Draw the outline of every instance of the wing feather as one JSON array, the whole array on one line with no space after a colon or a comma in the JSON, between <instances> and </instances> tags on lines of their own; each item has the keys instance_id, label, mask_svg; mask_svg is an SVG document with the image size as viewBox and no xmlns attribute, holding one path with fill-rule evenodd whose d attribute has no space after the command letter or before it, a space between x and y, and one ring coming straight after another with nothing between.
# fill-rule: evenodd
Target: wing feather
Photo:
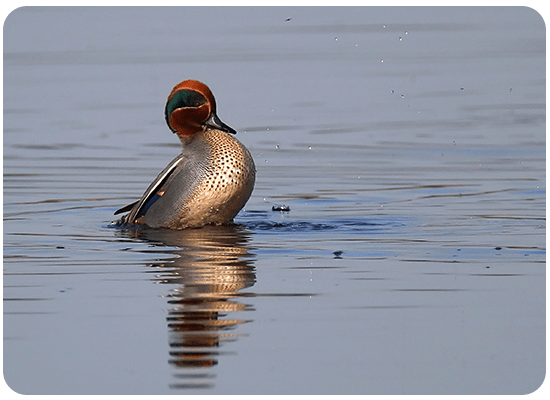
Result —
<instances>
[{"instance_id":1,"label":"wing feather","mask_svg":"<svg viewBox=\"0 0 550 400\"><path fill-rule=\"evenodd\" d=\"M149 207L159 198L158 192L167 180L184 158L180 153L180 155L170 162L170 163L157 177L151 184L145 192L139 201L135 202L116 211L115 214L130 211L128 215L124 217L124 223L135 223L136 219L137 219L146 212Z\"/></svg>"}]
</instances>

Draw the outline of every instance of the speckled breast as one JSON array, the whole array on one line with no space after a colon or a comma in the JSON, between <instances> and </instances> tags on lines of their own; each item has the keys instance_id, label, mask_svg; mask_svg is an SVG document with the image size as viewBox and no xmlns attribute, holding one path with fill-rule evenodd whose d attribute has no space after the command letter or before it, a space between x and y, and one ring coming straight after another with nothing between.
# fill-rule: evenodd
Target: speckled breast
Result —
<instances>
[{"instance_id":1,"label":"speckled breast","mask_svg":"<svg viewBox=\"0 0 550 400\"><path fill-rule=\"evenodd\" d=\"M232 136L219 130L208 130L197 135L192 139L206 145L205 159L197 165L199 175L198 184L179 209L178 215L166 226L173 229L180 229L188 227L202 226L206 224L222 224L230 222L244 206L252 193L255 181L255 167L253 159L248 149ZM192 154L197 154L194 150Z\"/></svg>"}]
</instances>

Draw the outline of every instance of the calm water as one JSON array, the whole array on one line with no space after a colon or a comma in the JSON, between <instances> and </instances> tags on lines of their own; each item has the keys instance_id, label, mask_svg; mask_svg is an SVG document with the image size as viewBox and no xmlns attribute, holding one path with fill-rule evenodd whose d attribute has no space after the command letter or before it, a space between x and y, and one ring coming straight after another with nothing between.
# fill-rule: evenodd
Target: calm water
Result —
<instances>
[{"instance_id":1,"label":"calm water","mask_svg":"<svg viewBox=\"0 0 550 400\"><path fill-rule=\"evenodd\" d=\"M27 394L522 394L537 390L545 377L545 30L542 18L529 8L92 8L22 8L9 15L4 26L4 143L3 147L4 273L4 377L11 390ZM173 232L160 230L121 230L110 227L114 210L137 199L156 175L180 150L177 139L164 124L164 102L173 85L188 77L205 81L216 95L220 118L234 128L255 157L258 173L256 189L234 226ZM289 212L271 211L277 204L291 207Z\"/></svg>"}]
</instances>

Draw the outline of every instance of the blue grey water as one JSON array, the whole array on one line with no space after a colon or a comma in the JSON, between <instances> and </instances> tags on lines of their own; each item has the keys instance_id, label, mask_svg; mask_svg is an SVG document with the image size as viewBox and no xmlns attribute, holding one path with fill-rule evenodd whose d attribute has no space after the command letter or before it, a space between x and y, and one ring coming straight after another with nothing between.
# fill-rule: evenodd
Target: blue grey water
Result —
<instances>
[{"instance_id":1,"label":"blue grey water","mask_svg":"<svg viewBox=\"0 0 550 400\"><path fill-rule=\"evenodd\" d=\"M19 8L4 23L3 237L4 243L4 380L13 391L26 394L526 394L538 389L545 377L545 181L545 26L541 15L529 8ZM238 131L237 137L252 151L257 167L256 190L233 226L180 231L114 229L110 224L115 210L138 199L155 176L179 151L179 142L164 124L164 100L174 85L187 78L203 80L215 93L220 119ZM282 204L291 211L271 211Z\"/></svg>"}]
</instances>

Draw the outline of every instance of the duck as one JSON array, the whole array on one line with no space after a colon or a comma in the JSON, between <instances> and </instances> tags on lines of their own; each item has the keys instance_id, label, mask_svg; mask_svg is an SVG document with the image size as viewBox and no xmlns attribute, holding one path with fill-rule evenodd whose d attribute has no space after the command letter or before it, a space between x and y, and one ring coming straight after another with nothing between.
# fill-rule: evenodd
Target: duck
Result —
<instances>
[{"instance_id":1,"label":"duck","mask_svg":"<svg viewBox=\"0 0 550 400\"><path fill-rule=\"evenodd\" d=\"M142 225L153 228L179 229L198 228L208 225L222 225L231 224L234 218L249 200L255 184L256 170L253 158L247 148L233 136L238 132L223 122L217 116L216 101L212 92L206 84L196 80L184 80L174 87L168 97L165 109L166 122L171 131L177 135L182 145L182 150L152 182L139 200L116 211L115 215L128 212L115 223L122 226L135 225Z\"/></svg>"}]
</instances>

